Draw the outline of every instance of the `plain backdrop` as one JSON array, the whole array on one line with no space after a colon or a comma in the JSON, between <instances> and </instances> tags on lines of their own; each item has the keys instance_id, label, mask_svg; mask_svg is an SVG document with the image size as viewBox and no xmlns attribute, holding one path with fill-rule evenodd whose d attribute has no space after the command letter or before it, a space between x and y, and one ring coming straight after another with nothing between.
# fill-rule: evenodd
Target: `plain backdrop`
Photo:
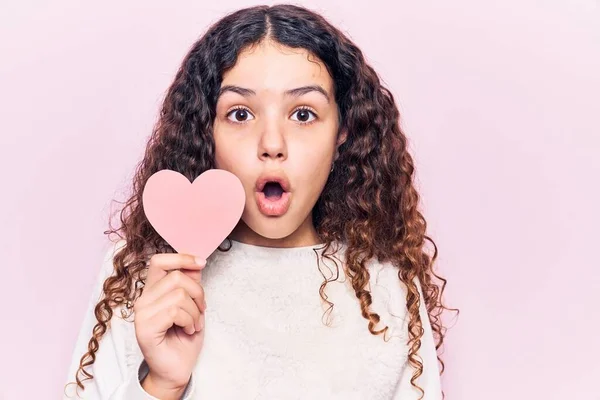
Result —
<instances>
[{"instance_id":1,"label":"plain backdrop","mask_svg":"<svg viewBox=\"0 0 600 400\"><path fill-rule=\"evenodd\" d=\"M417 165L417 180L429 231L439 248L439 270L449 279L445 303L462 310L458 321L451 319L444 353L447 369L442 378L448 400L545 399L599 399L600 355L599 335L600 264L598 260L600 188L600 13L598 1L534 0L372 1L319 1L300 3L321 13L357 43L395 96ZM134 168L158 114L159 104L185 53L206 28L229 11L258 3L239 1L117 1L89 2L65 1L3 1L0 6L0 78L1 264L0 399L48 399L61 397L69 360L95 277L108 242L103 234L111 211L126 198Z\"/></svg>"}]
</instances>

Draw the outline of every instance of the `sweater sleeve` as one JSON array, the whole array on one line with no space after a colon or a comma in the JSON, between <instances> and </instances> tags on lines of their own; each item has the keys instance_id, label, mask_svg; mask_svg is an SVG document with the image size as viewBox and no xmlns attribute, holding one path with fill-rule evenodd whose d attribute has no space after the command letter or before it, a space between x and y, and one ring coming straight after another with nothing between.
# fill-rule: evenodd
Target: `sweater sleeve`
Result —
<instances>
[{"instance_id":1,"label":"sweater sleeve","mask_svg":"<svg viewBox=\"0 0 600 400\"><path fill-rule=\"evenodd\" d=\"M72 399L103 400L160 400L144 391L140 382L148 372L147 365L143 359L131 362L131 358L128 354L125 333L128 329L117 329L117 323L133 323L116 319L117 312L113 316L105 333L99 341L95 360L92 365L85 368L94 378L86 379L80 372L79 377L83 381L84 389L78 388L75 382L75 375L79 367L81 358L87 351L89 342L94 327L97 322L94 311L95 306L101 297L103 283L113 272L113 256L124 244L124 239L111 245L104 258L93 288L93 292L90 299L78 334L73 352L63 393L63 400ZM192 396L194 376L191 380L182 396L182 400L190 400Z\"/></svg>"},{"instance_id":2,"label":"sweater sleeve","mask_svg":"<svg viewBox=\"0 0 600 400\"><path fill-rule=\"evenodd\" d=\"M421 346L418 353L422 360L423 364L423 372L416 382L424 391L423 400L441 400L442 398L440 373L439 372L437 356L431 325L426 308L421 286L418 280L415 277L420 296L419 314L421 318L424 331L421 341ZM415 400L419 399L421 392L413 386L410 381L415 370L411 365L407 363L401 375L393 400Z\"/></svg>"}]
</instances>

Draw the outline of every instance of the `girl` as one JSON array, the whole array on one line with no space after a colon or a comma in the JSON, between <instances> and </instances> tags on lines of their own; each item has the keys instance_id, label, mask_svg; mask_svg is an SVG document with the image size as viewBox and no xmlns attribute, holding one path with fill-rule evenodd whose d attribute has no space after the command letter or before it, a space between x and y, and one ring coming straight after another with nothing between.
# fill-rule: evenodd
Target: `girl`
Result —
<instances>
[{"instance_id":1,"label":"girl","mask_svg":"<svg viewBox=\"0 0 600 400\"><path fill-rule=\"evenodd\" d=\"M444 339L442 294L446 281L432 271L438 248L426 234L426 223L418 208L419 196L413 184L414 168L392 94L382 84L357 47L322 17L306 9L290 5L250 7L228 15L211 27L187 54L166 96L161 113L133 182L133 194L121 212L121 228L107 231L120 237L107 253L74 351L65 398L120 399L442 399L437 351ZM191 181L211 167L229 171L240 178L247 198L241 219L228 238L206 261L175 252L153 229L145 217L141 201L144 184L151 175L164 168L179 171ZM425 239L433 244L434 256L427 255Z\"/></svg>"}]
</instances>

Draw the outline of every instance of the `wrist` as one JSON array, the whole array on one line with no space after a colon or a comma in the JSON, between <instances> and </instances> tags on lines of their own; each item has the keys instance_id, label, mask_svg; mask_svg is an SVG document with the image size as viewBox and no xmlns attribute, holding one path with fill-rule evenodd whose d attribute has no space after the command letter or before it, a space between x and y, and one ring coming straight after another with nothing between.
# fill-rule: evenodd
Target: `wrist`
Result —
<instances>
[{"instance_id":1,"label":"wrist","mask_svg":"<svg viewBox=\"0 0 600 400\"><path fill-rule=\"evenodd\" d=\"M149 372L144 379L140 382L143 389L149 394L154 397L158 398L162 400L180 400L188 384L181 386L166 382L154 376Z\"/></svg>"}]
</instances>

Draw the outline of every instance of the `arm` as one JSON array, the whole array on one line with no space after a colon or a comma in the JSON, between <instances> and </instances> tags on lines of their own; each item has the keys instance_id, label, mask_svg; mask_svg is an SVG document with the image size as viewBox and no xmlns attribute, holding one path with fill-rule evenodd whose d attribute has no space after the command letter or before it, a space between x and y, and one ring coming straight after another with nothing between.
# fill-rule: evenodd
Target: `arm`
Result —
<instances>
[{"instance_id":1,"label":"arm","mask_svg":"<svg viewBox=\"0 0 600 400\"><path fill-rule=\"evenodd\" d=\"M128 365L127 358L125 330L118 325L133 323L116 318L117 312L113 316L107 330L100 340L95 361L91 366L86 367L86 371L92 374L94 378L84 380L80 372L80 378L85 386L84 390L77 388L76 384L69 382L75 382L75 374L78 369L81 357L87 350L89 341L92 336L92 331L97 321L94 312L94 307L100 299L103 283L113 272L113 255L124 244L124 240L111 245L103 260L102 266L97 276L92 294L77 338L67 376L66 383L70 383L64 388L63 399L112 400L158 400L158 398L150 395L142 387L141 381L148 375L147 365L143 360L137 361L132 365ZM190 383L181 397L184 400L190 400L194 384ZM135 337L129 340L136 340ZM153 392L153 388L148 389Z\"/></svg>"},{"instance_id":2,"label":"arm","mask_svg":"<svg viewBox=\"0 0 600 400\"><path fill-rule=\"evenodd\" d=\"M423 364L423 372L416 382L424 391L423 400L442 400L441 383L439 369L433 334L429 318L426 309L421 287L419 281L415 278L420 297L419 313L421 318L424 331L421 341L421 346L418 353L422 360ZM419 399L421 393L411 384L410 380L415 370L411 365L407 363L403 371L393 399L396 400L414 400Z\"/></svg>"}]
</instances>

